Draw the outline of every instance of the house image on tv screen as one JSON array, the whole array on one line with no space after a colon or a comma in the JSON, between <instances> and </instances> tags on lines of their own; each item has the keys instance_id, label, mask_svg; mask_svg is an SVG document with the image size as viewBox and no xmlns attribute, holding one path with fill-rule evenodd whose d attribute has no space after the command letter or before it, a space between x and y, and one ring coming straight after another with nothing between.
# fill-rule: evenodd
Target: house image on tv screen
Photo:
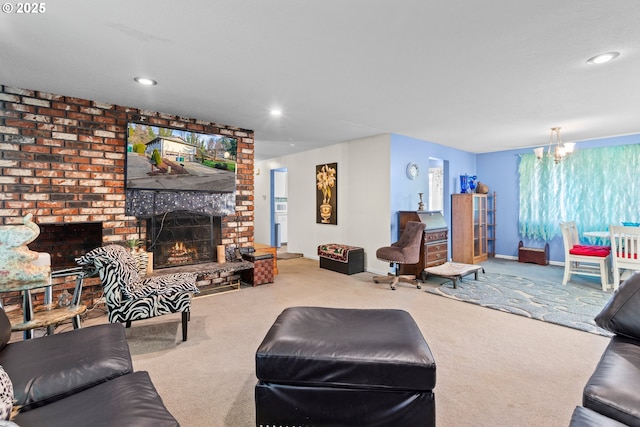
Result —
<instances>
[{"instance_id":1,"label":"house image on tv screen","mask_svg":"<svg viewBox=\"0 0 640 427\"><path fill-rule=\"evenodd\" d=\"M209 134L202 134L183 130L166 128L129 122L127 140L126 189L169 191L197 191L234 193L235 189L237 139L225 135Z\"/></svg>"},{"instance_id":2,"label":"house image on tv screen","mask_svg":"<svg viewBox=\"0 0 640 427\"><path fill-rule=\"evenodd\" d=\"M189 144L180 137L164 137L160 136L146 143L145 155L152 156L154 149L157 149L162 157L165 158L175 157L175 160L182 163L195 161L196 157L196 147Z\"/></svg>"}]
</instances>

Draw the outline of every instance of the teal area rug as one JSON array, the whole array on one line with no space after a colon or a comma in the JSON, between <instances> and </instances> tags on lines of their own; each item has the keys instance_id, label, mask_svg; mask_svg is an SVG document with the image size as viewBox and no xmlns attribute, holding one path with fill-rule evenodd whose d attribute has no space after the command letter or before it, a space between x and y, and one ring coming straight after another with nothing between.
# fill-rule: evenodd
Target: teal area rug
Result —
<instances>
[{"instance_id":1,"label":"teal area rug","mask_svg":"<svg viewBox=\"0 0 640 427\"><path fill-rule=\"evenodd\" d=\"M491 273L478 273L478 281L474 280L473 275L465 277L463 281L457 281L457 289L453 289L452 283L449 281L436 288L429 288L427 292L437 295L527 317L605 336L613 336L609 332L595 325L594 318L611 298L612 294L604 292L600 289L590 288L569 283L564 286L560 283L549 283L541 281L534 282L528 279L510 275Z\"/></svg>"}]
</instances>

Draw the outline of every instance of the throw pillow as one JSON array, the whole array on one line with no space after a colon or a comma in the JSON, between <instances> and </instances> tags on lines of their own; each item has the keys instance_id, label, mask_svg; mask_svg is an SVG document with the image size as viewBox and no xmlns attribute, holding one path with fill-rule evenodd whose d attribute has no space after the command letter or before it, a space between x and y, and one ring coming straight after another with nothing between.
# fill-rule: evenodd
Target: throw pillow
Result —
<instances>
[{"instance_id":1,"label":"throw pillow","mask_svg":"<svg viewBox=\"0 0 640 427\"><path fill-rule=\"evenodd\" d=\"M13 387L12 383L8 375L2 366L0 366L0 420L8 420L10 419L13 407L14 396Z\"/></svg>"},{"instance_id":2,"label":"throw pillow","mask_svg":"<svg viewBox=\"0 0 640 427\"><path fill-rule=\"evenodd\" d=\"M627 280L622 283L602 310L594 319L597 325L615 334L628 337L634 339L640 339L640 316L637 315L640 311L640 274L634 274Z\"/></svg>"}]
</instances>

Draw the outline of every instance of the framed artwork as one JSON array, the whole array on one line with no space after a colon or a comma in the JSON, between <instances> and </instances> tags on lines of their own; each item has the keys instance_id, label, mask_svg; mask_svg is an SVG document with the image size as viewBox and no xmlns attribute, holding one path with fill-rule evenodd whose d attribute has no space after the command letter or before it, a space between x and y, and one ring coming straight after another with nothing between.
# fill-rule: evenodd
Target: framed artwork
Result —
<instances>
[{"instance_id":1,"label":"framed artwork","mask_svg":"<svg viewBox=\"0 0 640 427\"><path fill-rule=\"evenodd\" d=\"M337 225L337 192L338 186L337 163L329 163L331 164L317 165L316 169L316 223L329 224Z\"/></svg>"}]
</instances>

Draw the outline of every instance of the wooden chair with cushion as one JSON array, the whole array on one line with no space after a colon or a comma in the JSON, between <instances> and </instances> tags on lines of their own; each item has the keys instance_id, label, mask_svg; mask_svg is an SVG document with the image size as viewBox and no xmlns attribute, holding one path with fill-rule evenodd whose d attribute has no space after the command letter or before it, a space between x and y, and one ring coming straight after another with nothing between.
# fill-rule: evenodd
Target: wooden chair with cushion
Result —
<instances>
[{"instance_id":1,"label":"wooden chair with cushion","mask_svg":"<svg viewBox=\"0 0 640 427\"><path fill-rule=\"evenodd\" d=\"M125 323L128 328L132 321L146 319L170 313L182 313L182 340L187 341L187 327L193 294L199 292L195 284L197 273L185 273L167 274L147 277L142 280L139 276L137 262L128 250L115 244L94 249L76 260L79 265L86 267L88 271L97 270L103 286L109 321L113 323Z\"/></svg>"},{"instance_id":2,"label":"wooden chair with cushion","mask_svg":"<svg viewBox=\"0 0 640 427\"><path fill-rule=\"evenodd\" d=\"M628 278L635 272L640 270L640 259L637 258L640 251L640 227L618 226L611 225L609 228L610 234L612 263L613 277L613 286L616 290L620 283ZM620 270L625 270L622 274Z\"/></svg>"},{"instance_id":3,"label":"wooden chair with cushion","mask_svg":"<svg viewBox=\"0 0 640 427\"><path fill-rule=\"evenodd\" d=\"M603 291L607 290L610 278L611 248L607 246L587 245L580 244L576 223L572 221L560 223L565 251L565 267L562 285L566 285L573 274L600 277Z\"/></svg>"},{"instance_id":4,"label":"wooden chair with cushion","mask_svg":"<svg viewBox=\"0 0 640 427\"><path fill-rule=\"evenodd\" d=\"M413 221L409 221L399 240L390 246L379 248L376 252L376 257L381 260L389 262L391 265L396 267L396 274L385 276L374 276L373 280L377 283L384 282L388 282L392 290L396 290L396 285L399 281L409 283L415 285L419 290L421 286L417 280L415 275L398 275L398 264L417 264L420 259L420 251L422 242L422 238L426 224L421 222Z\"/></svg>"}]
</instances>

